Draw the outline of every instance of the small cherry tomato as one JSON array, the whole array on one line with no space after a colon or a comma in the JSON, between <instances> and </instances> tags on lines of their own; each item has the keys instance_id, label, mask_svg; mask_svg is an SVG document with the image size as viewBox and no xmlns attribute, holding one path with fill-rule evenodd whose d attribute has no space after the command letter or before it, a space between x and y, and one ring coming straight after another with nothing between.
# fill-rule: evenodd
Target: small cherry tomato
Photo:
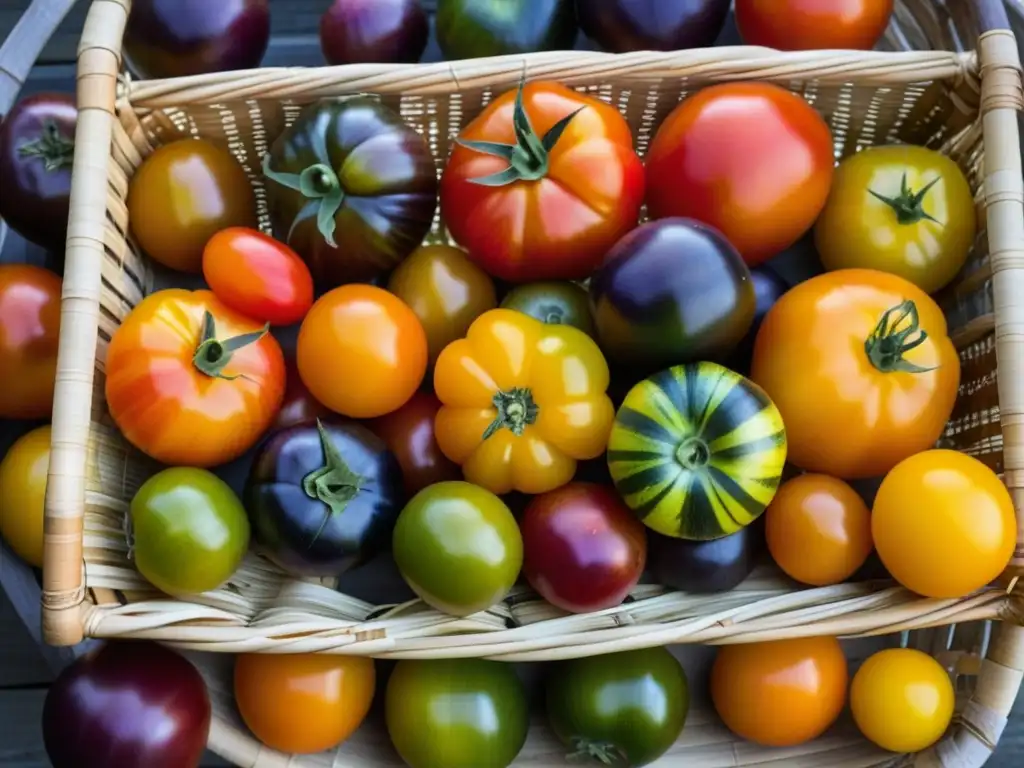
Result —
<instances>
[{"instance_id":1,"label":"small cherry tomato","mask_svg":"<svg viewBox=\"0 0 1024 768\"><path fill-rule=\"evenodd\" d=\"M646 564L647 544L644 526L625 505L612 489L589 483L572 483L557 490L535 497L527 508L520 524L524 547L523 572L531 586L547 601L566 611L580 613L602 610L620 604L638 582Z\"/></svg>"},{"instance_id":2,"label":"small cherry tomato","mask_svg":"<svg viewBox=\"0 0 1024 768\"><path fill-rule=\"evenodd\" d=\"M312 277L307 266L291 248L259 231L242 227L231 227L215 234L204 247L202 265L205 280L211 289L227 306L257 321L285 326L300 322L312 306L314 293Z\"/></svg>"},{"instance_id":3,"label":"small cherry tomato","mask_svg":"<svg viewBox=\"0 0 1024 768\"><path fill-rule=\"evenodd\" d=\"M871 516L867 506L853 488L841 480L819 474L805 474L789 480L780 488L765 513L767 544L772 557L784 572L797 581L814 586L827 586L845 581L862 566L872 551Z\"/></svg>"},{"instance_id":4,"label":"small cherry tomato","mask_svg":"<svg viewBox=\"0 0 1024 768\"><path fill-rule=\"evenodd\" d=\"M1012 497L997 475L975 458L950 450L932 450L920 453L901 462L886 476L875 498L872 514L872 533L881 560L893 577L908 589L925 597L940 598L959 598L974 592L997 578L1006 566L1014 551L1017 531Z\"/></svg>"},{"instance_id":5,"label":"small cherry tomato","mask_svg":"<svg viewBox=\"0 0 1024 768\"><path fill-rule=\"evenodd\" d=\"M35 429L20 437L0 460L0 534L5 542L19 557L36 568L43 568L44 502L49 464L51 431L49 425Z\"/></svg>"},{"instance_id":6,"label":"small cherry tomato","mask_svg":"<svg viewBox=\"0 0 1024 768\"><path fill-rule=\"evenodd\" d=\"M311 394L301 378L294 357L288 357L285 362L285 391L281 407L275 420L269 431L273 432L293 426L309 424L314 424L317 420L330 418L334 414Z\"/></svg>"},{"instance_id":7,"label":"small cherry tomato","mask_svg":"<svg viewBox=\"0 0 1024 768\"><path fill-rule=\"evenodd\" d=\"M335 412L355 418L371 418L391 413L405 404L419 387L426 372L428 357L427 336L420 321L408 305L383 289L363 284L350 284L331 290L316 302L302 323L297 342L297 362L301 377L314 397Z\"/></svg>"},{"instance_id":8,"label":"small cherry tomato","mask_svg":"<svg viewBox=\"0 0 1024 768\"><path fill-rule=\"evenodd\" d=\"M720 648L711 673L711 695L716 710L728 728L741 738L767 746L777 747L794 746L817 738L835 722L844 707L848 682L847 662L841 646L835 638L817 637L760 643L729 645Z\"/></svg>"},{"instance_id":9,"label":"small cherry tomato","mask_svg":"<svg viewBox=\"0 0 1024 768\"><path fill-rule=\"evenodd\" d=\"M44 268L25 265L0 265L0 371L4 372L3 385L0 389L0 419L36 419L48 417L52 410L60 320L61 278Z\"/></svg>"},{"instance_id":10,"label":"small cherry tomato","mask_svg":"<svg viewBox=\"0 0 1024 768\"><path fill-rule=\"evenodd\" d=\"M323 654L241 654L237 659L234 674L234 693L241 718L252 732L265 746L289 754L311 754L333 749L354 733L368 714L375 691L375 668L372 658Z\"/></svg>"},{"instance_id":11,"label":"small cherry tomato","mask_svg":"<svg viewBox=\"0 0 1024 768\"><path fill-rule=\"evenodd\" d=\"M934 658L918 650L907 648L894 648L878 652L866 660L854 676L851 687L850 702L854 720L865 737L883 749L901 753L915 753L925 750L940 739L951 722L955 706L955 693L949 674Z\"/></svg>"},{"instance_id":12,"label":"small cherry tomato","mask_svg":"<svg viewBox=\"0 0 1024 768\"><path fill-rule=\"evenodd\" d=\"M442 350L450 343L463 337L474 320L485 312L498 306L493 280L483 269L470 260L464 252L451 246L432 245L422 247L413 253L395 269L388 282L388 290L409 305L421 322L427 335L430 364L434 363Z\"/></svg>"},{"instance_id":13,"label":"small cherry tomato","mask_svg":"<svg viewBox=\"0 0 1024 768\"><path fill-rule=\"evenodd\" d=\"M736 22L744 42L751 45L768 47L786 51L847 49L871 50L883 35L893 12L894 0L736 0L735 7Z\"/></svg>"},{"instance_id":14,"label":"small cherry tomato","mask_svg":"<svg viewBox=\"0 0 1024 768\"><path fill-rule=\"evenodd\" d=\"M508 293L501 303L501 307L521 312L545 323L570 325L577 328L593 338L595 334L594 322L591 311L588 291L577 283L566 281L552 281L526 284L515 288Z\"/></svg>"}]
</instances>

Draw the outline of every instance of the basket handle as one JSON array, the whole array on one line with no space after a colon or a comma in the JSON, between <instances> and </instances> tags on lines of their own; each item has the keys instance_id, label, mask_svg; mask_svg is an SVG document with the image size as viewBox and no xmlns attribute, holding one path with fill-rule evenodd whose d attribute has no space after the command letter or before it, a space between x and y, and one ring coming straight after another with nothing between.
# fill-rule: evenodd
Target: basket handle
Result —
<instances>
[{"instance_id":1,"label":"basket handle","mask_svg":"<svg viewBox=\"0 0 1024 768\"><path fill-rule=\"evenodd\" d=\"M47 43L77 0L33 0L17 22L0 48L0 115L5 115L14 102L30 71Z\"/></svg>"}]
</instances>

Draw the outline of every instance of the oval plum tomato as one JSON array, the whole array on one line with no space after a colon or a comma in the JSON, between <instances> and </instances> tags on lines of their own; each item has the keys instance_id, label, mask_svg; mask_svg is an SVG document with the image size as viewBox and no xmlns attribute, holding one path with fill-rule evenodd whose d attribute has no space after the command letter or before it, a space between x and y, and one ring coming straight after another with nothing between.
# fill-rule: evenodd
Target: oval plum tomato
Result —
<instances>
[{"instance_id":1,"label":"oval plum tomato","mask_svg":"<svg viewBox=\"0 0 1024 768\"><path fill-rule=\"evenodd\" d=\"M0 418L15 419L36 419L48 417L52 410L56 371L62 282L56 274L39 267L24 265L0 265L0 368L4 373L4 382L0 390Z\"/></svg>"},{"instance_id":2,"label":"oval plum tomato","mask_svg":"<svg viewBox=\"0 0 1024 768\"><path fill-rule=\"evenodd\" d=\"M50 453L51 428L43 425L20 437L0 460L0 537L24 561L37 568L43 568L44 528L44 504Z\"/></svg>"},{"instance_id":3,"label":"oval plum tomato","mask_svg":"<svg viewBox=\"0 0 1024 768\"><path fill-rule=\"evenodd\" d=\"M1011 496L997 475L975 458L950 450L933 450L920 453L901 462L886 476L875 498L872 515L872 532L880 558L893 577L905 587L925 597L956 598L965 596L997 579L1015 551L1016 525Z\"/></svg>"},{"instance_id":4,"label":"oval plum tomato","mask_svg":"<svg viewBox=\"0 0 1024 768\"><path fill-rule=\"evenodd\" d=\"M408 402L396 411L369 422L367 426L383 440L396 458L402 470L405 492L409 498L425 488L436 483L462 479L462 473L459 467L442 453L435 437L435 420L442 403L432 394L417 391Z\"/></svg>"},{"instance_id":5,"label":"oval plum tomato","mask_svg":"<svg viewBox=\"0 0 1024 768\"><path fill-rule=\"evenodd\" d=\"M736 0L735 7L736 22L744 43L787 51L844 49L867 50L873 49L884 33L894 9L894 0Z\"/></svg>"},{"instance_id":6,"label":"oval plum tomato","mask_svg":"<svg viewBox=\"0 0 1024 768\"><path fill-rule=\"evenodd\" d=\"M948 673L934 658L918 650L907 648L893 648L878 652L865 661L853 678L850 694L851 709L855 721L865 737L883 749L900 753L915 753L925 750L941 738L952 720L955 706L954 688Z\"/></svg>"},{"instance_id":7,"label":"oval plum tomato","mask_svg":"<svg viewBox=\"0 0 1024 768\"><path fill-rule=\"evenodd\" d=\"M788 248L811 228L827 199L833 175L833 141L828 125L806 101L781 87L765 83L732 83L705 88L682 102L661 125L647 155L647 203L651 218L690 217L721 230L750 266L756 266Z\"/></svg>"},{"instance_id":8,"label":"oval plum tomato","mask_svg":"<svg viewBox=\"0 0 1024 768\"><path fill-rule=\"evenodd\" d=\"M388 282L388 290L408 304L424 326L428 341L429 359L432 365L446 345L464 336L470 325L478 316L497 306L495 286L489 275L473 262L459 249L443 245L422 246L396 268Z\"/></svg>"},{"instance_id":9,"label":"oval plum tomato","mask_svg":"<svg viewBox=\"0 0 1024 768\"><path fill-rule=\"evenodd\" d=\"M281 407L270 430L274 432L293 426L315 424L318 419L327 419L334 414L311 394L301 378L294 357L288 357L286 361L286 385Z\"/></svg>"},{"instance_id":10,"label":"oval plum tomato","mask_svg":"<svg viewBox=\"0 0 1024 768\"><path fill-rule=\"evenodd\" d=\"M646 563L647 544L644 526L623 503L612 489L589 483L572 483L559 489L534 498L527 507L520 524L524 549L523 573L530 584L546 601L568 612L579 613L603 610L620 604L639 581Z\"/></svg>"},{"instance_id":11,"label":"oval plum tomato","mask_svg":"<svg viewBox=\"0 0 1024 768\"><path fill-rule=\"evenodd\" d=\"M368 714L375 691L375 669L373 660L366 657L320 654L240 654L237 659L234 672L234 693L241 718L259 741L271 748L287 754L312 754L334 748L354 733Z\"/></svg>"},{"instance_id":12,"label":"oval plum tomato","mask_svg":"<svg viewBox=\"0 0 1024 768\"><path fill-rule=\"evenodd\" d=\"M814 277L787 292L766 316L755 343L751 378L765 390L781 412L788 438L790 462L805 470L851 480L881 476L906 457L932 447L941 436L955 403L960 379L960 364L940 308L927 294L899 276L868 270L839 270Z\"/></svg>"},{"instance_id":13,"label":"oval plum tomato","mask_svg":"<svg viewBox=\"0 0 1024 768\"><path fill-rule=\"evenodd\" d=\"M285 326L299 322L311 308L314 294L312 277L308 268L298 255L286 245L256 230L240 227L231 227L215 234L206 245L203 254L202 269L207 283L216 296L229 307L254 320Z\"/></svg>"},{"instance_id":14,"label":"oval plum tomato","mask_svg":"<svg viewBox=\"0 0 1024 768\"><path fill-rule=\"evenodd\" d=\"M848 681L847 661L839 642L829 636L760 643L729 645L720 648L711 672L711 696L716 711L730 730L743 739L771 747L795 746L817 738L836 721L845 704Z\"/></svg>"},{"instance_id":15,"label":"oval plum tomato","mask_svg":"<svg viewBox=\"0 0 1024 768\"><path fill-rule=\"evenodd\" d=\"M106 398L112 418L128 441L153 458L170 465L213 467L238 458L255 444L277 416L284 389L285 366L281 348L266 328L228 308L211 292L168 289L150 295L137 305L114 333L107 354Z\"/></svg>"},{"instance_id":16,"label":"oval plum tomato","mask_svg":"<svg viewBox=\"0 0 1024 768\"><path fill-rule=\"evenodd\" d=\"M556 83L538 81L499 96L461 134L442 177L440 192L442 216L455 240L492 275L513 282L586 278L614 243L637 224L644 193L643 165L635 152L629 126L615 107Z\"/></svg>"},{"instance_id":17,"label":"oval plum tomato","mask_svg":"<svg viewBox=\"0 0 1024 768\"><path fill-rule=\"evenodd\" d=\"M255 195L243 168L228 150L205 140L183 139L159 147L140 166L130 182L127 200L131 229L144 251L155 260L172 269L195 273L201 272L204 247L213 235L227 227L242 226L255 229L258 225Z\"/></svg>"},{"instance_id":18,"label":"oval plum tomato","mask_svg":"<svg viewBox=\"0 0 1024 768\"><path fill-rule=\"evenodd\" d=\"M301 326L297 343L297 363L301 377L314 397L335 412L354 418L373 418L395 411L408 401L421 384L427 368L428 348L426 333L415 313L401 300L383 289L363 284L351 284L334 289L322 296L313 306Z\"/></svg>"},{"instance_id":19,"label":"oval plum tomato","mask_svg":"<svg viewBox=\"0 0 1024 768\"><path fill-rule=\"evenodd\" d=\"M765 513L767 544L772 557L784 572L797 581L814 586L824 586L837 584L849 578L863 565L873 549L870 512L856 491L843 481L823 475L805 474L792 479L781 486Z\"/></svg>"}]
</instances>

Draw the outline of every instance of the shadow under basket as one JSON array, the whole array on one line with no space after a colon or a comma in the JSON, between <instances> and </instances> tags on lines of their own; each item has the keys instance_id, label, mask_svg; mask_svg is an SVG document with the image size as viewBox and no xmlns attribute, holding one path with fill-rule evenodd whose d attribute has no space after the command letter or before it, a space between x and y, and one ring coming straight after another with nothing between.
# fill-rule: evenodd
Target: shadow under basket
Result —
<instances>
[{"instance_id":1,"label":"shadow under basket","mask_svg":"<svg viewBox=\"0 0 1024 768\"><path fill-rule=\"evenodd\" d=\"M884 636L934 653L958 680L959 715L944 741L917 756L896 756L871 746L849 725L795 750L772 750L741 742L721 728L708 707L695 706L682 740L658 765L880 766L905 764L969 768L982 765L994 749L1021 682L1024 652L1020 591L1013 577L1024 563L1024 300L1024 192L1017 116L1022 100L1019 54L1002 3L978 1L969 26L958 26L964 2L902 2L887 41L927 39L929 30L977 41L977 52L779 52L749 47L619 55L561 52L427 65L255 70L137 83L120 74L118 54L130 0L97 0L90 11L79 53L79 118L46 515L44 627L48 642L66 646L87 637L153 639L190 651L209 681L216 705L210 747L241 766L285 767L401 765L378 726L371 723L331 755L288 757L261 747L238 720L231 699L231 654L241 652L313 652L369 655L383 659L482 656L509 662L539 662L668 644L723 644L825 634L849 638ZM625 605L591 615L564 615L524 589L486 612L461 620L439 614L417 601L382 607L341 595L333 581L298 582L253 554L225 587L184 602L156 593L132 566L123 529L129 502L140 484L160 468L120 438L103 402L106 347L119 322L154 287L155 269L133 243L125 200L131 176L156 146L187 135L224 142L247 170L259 201L262 227L268 227L260 164L267 147L307 102L357 93L376 94L427 138L440 172L456 135L494 95L515 87L524 71L531 80L552 79L586 91L618 107L630 123L641 155L664 117L686 96L709 84L742 80L771 81L802 95L830 123L838 159L868 146L902 142L937 148L962 166L975 192L982 229L965 273L940 298L964 366L959 401L943 442L983 460L1003 477L1018 509L1018 549L1002 582L960 600L923 599L885 580L804 590L771 569L760 570L730 593L702 597L642 584ZM563 766L564 754L539 725L515 765ZM448 236L438 219L430 238L444 243Z\"/></svg>"}]
</instances>

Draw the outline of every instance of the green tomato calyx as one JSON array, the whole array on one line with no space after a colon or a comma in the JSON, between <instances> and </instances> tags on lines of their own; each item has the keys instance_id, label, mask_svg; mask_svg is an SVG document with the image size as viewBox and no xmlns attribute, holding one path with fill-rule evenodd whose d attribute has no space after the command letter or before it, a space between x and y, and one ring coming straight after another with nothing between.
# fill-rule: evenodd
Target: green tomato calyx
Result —
<instances>
[{"instance_id":1,"label":"green tomato calyx","mask_svg":"<svg viewBox=\"0 0 1024 768\"><path fill-rule=\"evenodd\" d=\"M869 360L876 369L884 373L898 372L923 373L935 369L918 366L904 359L905 354L923 344L928 338L927 332L921 329L917 307L913 300L906 300L884 312L873 332L865 342L865 351Z\"/></svg>"},{"instance_id":2,"label":"green tomato calyx","mask_svg":"<svg viewBox=\"0 0 1024 768\"><path fill-rule=\"evenodd\" d=\"M263 173L266 178L300 193L309 201L296 217L286 239L290 241L296 225L316 212L317 226L326 243L333 248L338 248L334 237L336 226L335 217L345 201L345 193L338 175L331 166L325 146L315 148L319 162L311 165L298 174L274 171L270 166L271 162L270 154L265 155L263 161ZM325 143L323 137L318 134L321 144Z\"/></svg>"},{"instance_id":3,"label":"green tomato calyx","mask_svg":"<svg viewBox=\"0 0 1024 768\"><path fill-rule=\"evenodd\" d=\"M926 212L923 207L924 200L930 190L940 181L941 177L937 176L919 191L915 192L909 188L906 172L902 176L900 193L894 197L887 197L869 188L868 192L873 196L887 205L895 212L898 222L902 225L910 225L925 220L942 225L939 221Z\"/></svg>"},{"instance_id":4,"label":"green tomato calyx","mask_svg":"<svg viewBox=\"0 0 1024 768\"><path fill-rule=\"evenodd\" d=\"M524 106L523 97L526 83L524 77L517 92L513 116L513 124L516 140L514 145L485 141L457 139L457 143L469 149L504 159L509 163L508 168L497 173L472 179L471 183L485 186L498 187L519 181L535 181L545 177L549 169L549 155L572 120L586 106L582 106L553 125L541 139L534 130Z\"/></svg>"},{"instance_id":5,"label":"green tomato calyx","mask_svg":"<svg viewBox=\"0 0 1024 768\"><path fill-rule=\"evenodd\" d=\"M317 419L317 426L324 455L324 466L306 475L302 482L303 491L309 498L321 500L328 508L319 529L311 542L310 547L318 540L331 516L342 514L348 505L359 493L362 485L362 478L351 470L330 438L321 421Z\"/></svg>"},{"instance_id":6,"label":"green tomato calyx","mask_svg":"<svg viewBox=\"0 0 1024 768\"><path fill-rule=\"evenodd\" d=\"M231 360L234 353L245 347L258 342L269 332L269 322L262 330L238 336L221 341L216 338L215 318L207 310L204 314L202 336L193 357L193 362L196 368L207 376L229 380L245 378L243 374L225 375L224 370Z\"/></svg>"},{"instance_id":7,"label":"green tomato calyx","mask_svg":"<svg viewBox=\"0 0 1024 768\"><path fill-rule=\"evenodd\" d=\"M676 458L679 464L689 470L699 470L705 468L708 464L710 460L710 451L704 440L696 437L690 437L680 444L676 451Z\"/></svg>"},{"instance_id":8,"label":"green tomato calyx","mask_svg":"<svg viewBox=\"0 0 1024 768\"><path fill-rule=\"evenodd\" d=\"M74 141L62 135L56 123L48 119L44 124L41 134L35 140L22 144L18 149L18 156L23 157L40 157L43 161L45 171L51 172L65 168L71 168L73 164Z\"/></svg>"},{"instance_id":9,"label":"green tomato calyx","mask_svg":"<svg viewBox=\"0 0 1024 768\"><path fill-rule=\"evenodd\" d=\"M527 388L514 388L506 392L497 392L492 401L497 411L497 416L484 432L483 439L486 440L502 428L508 428L515 436L521 436L527 426L532 425L538 417L539 409L533 400L531 391Z\"/></svg>"},{"instance_id":10,"label":"green tomato calyx","mask_svg":"<svg viewBox=\"0 0 1024 768\"><path fill-rule=\"evenodd\" d=\"M570 743L571 752L567 756L567 761L578 764L583 763L594 763L615 768L627 768L630 764L629 759L623 749L610 742L595 741L582 737L573 737Z\"/></svg>"}]
</instances>

